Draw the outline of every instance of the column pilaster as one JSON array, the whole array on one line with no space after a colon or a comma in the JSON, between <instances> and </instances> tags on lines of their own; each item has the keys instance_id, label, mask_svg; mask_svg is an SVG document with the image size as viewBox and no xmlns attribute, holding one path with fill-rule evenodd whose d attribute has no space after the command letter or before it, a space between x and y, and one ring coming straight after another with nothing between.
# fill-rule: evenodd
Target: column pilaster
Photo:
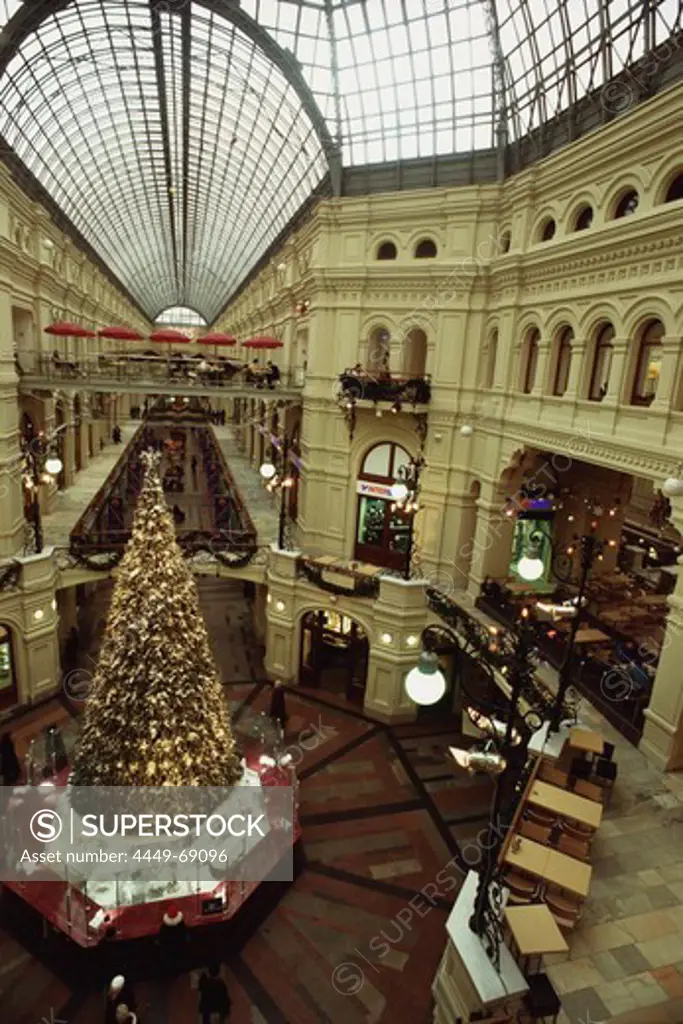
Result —
<instances>
[{"instance_id":1,"label":"column pilaster","mask_svg":"<svg viewBox=\"0 0 683 1024\"><path fill-rule=\"evenodd\" d=\"M488 494L483 493L476 502L477 514L475 533L471 543L471 553L467 545L463 551L463 556L469 553L471 558L469 577L469 592L474 596L478 596L482 583L486 578L505 579L508 573L514 528L514 517L506 516L504 510L504 497L496 490L487 489Z\"/></svg>"},{"instance_id":2,"label":"column pilaster","mask_svg":"<svg viewBox=\"0 0 683 1024\"><path fill-rule=\"evenodd\" d=\"M572 343L572 350L568 382L565 397L572 399L580 398L583 392L582 387L583 382L582 379L586 349L586 344L585 340L574 339Z\"/></svg>"},{"instance_id":3,"label":"column pilaster","mask_svg":"<svg viewBox=\"0 0 683 1024\"><path fill-rule=\"evenodd\" d=\"M662 358L660 376L657 387L657 392L650 408L666 411L672 406L676 408L677 391L682 347L680 337L672 336L666 336L661 339L662 351Z\"/></svg>"},{"instance_id":4,"label":"column pilaster","mask_svg":"<svg viewBox=\"0 0 683 1024\"><path fill-rule=\"evenodd\" d=\"M608 387L603 404L618 404L624 401L627 384L628 354L630 339L626 338L615 338L612 343L613 347L613 352Z\"/></svg>"}]
</instances>

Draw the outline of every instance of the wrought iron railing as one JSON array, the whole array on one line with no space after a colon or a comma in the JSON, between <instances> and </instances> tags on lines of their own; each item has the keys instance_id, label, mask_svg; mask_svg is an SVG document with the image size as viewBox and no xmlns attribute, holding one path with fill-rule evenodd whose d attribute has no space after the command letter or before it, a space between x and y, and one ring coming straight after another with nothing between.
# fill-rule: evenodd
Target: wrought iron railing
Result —
<instances>
[{"instance_id":1,"label":"wrought iron railing","mask_svg":"<svg viewBox=\"0 0 683 1024\"><path fill-rule=\"evenodd\" d=\"M319 562L314 559L301 557L297 561L297 575L319 588L333 594L364 598L375 598L379 596L380 581L378 576L369 576L345 565L328 564ZM344 577L349 580L349 587L324 578L326 573Z\"/></svg>"},{"instance_id":2,"label":"wrought iron railing","mask_svg":"<svg viewBox=\"0 0 683 1024\"><path fill-rule=\"evenodd\" d=\"M339 375L340 395L347 400L367 400L373 402L404 402L413 406L428 404L431 398L431 379L429 375L401 375L360 370L347 369Z\"/></svg>"},{"instance_id":3,"label":"wrought iron railing","mask_svg":"<svg viewBox=\"0 0 683 1024\"><path fill-rule=\"evenodd\" d=\"M24 354L25 366L20 367L20 377L73 385L84 381L101 383L103 390L113 390L117 384L148 385L150 392L158 391L162 385L195 385L199 388L218 388L226 390L249 387L258 390L300 389L303 385L303 374L301 368L281 369L277 380L264 368L245 367L243 363L204 355L209 368L199 368L200 359L187 358L183 355L139 354L68 356L53 356L28 352Z\"/></svg>"}]
</instances>

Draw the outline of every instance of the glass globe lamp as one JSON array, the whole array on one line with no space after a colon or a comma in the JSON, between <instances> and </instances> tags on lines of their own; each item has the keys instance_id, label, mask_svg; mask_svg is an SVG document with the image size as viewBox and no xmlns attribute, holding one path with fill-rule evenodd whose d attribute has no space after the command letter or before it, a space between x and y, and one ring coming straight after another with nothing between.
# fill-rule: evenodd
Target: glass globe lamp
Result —
<instances>
[{"instance_id":1,"label":"glass globe lamp","mask_svg":"<svg viewBox=\"0 0 683 1024\"><path fill-rule=\"evenodd\" d=\"M446 680L439 667L438 657L434 652L423 651L420 656L417 665L408 672L405 681L405 688L407 694L413 702L421 706L430 706L441 700L446 691Z\"/></svg>"},{"instance_id":2,"label":"glass globe lamp","mask_svg":"<svg viewBox=\"0 0 683 1024\"><path fill-rule=\"evenodd\" d=\"M45 469L51 476L55 476L59 474L63 467L62 461L58 457L53 455L48 457L45 464Z\"/></svg>"},{"instance_id":3,"label":"glass globe lamp","mask_svg":"<svg viewBox=\"0 0 683 1024\"><path fill-rule=\"evenodd\" d=\"M275 466L270 462L265 462L260 466L259 473L263 480L268 481L272 480L275 475L277 471Z\"/></svg>"},{"instance_id":4,"label":"glass globe lamp","mask_svg":"<svg viewBox=\"0 0 683 1024\"><path fill-rule=\"evenodd\" d=\"M533 552L525 555L519 561L517 567L517 571L521 578L528 582L532 582L536 581L542 577L545 568L543 560L539 557L537 553Z\"/></svg>"},{"instance_id":5,"label":"glass globe lamp","mask_svg":"<svg viewBox=\"0 0 683 1024\"><path fill-rule=\"evenodd\" d=\"M390 493L393 500L399 502L405 501L409 492L408 488L404 482L401 481L397 481L391 486Z\"/></svg>"}]
</instances>

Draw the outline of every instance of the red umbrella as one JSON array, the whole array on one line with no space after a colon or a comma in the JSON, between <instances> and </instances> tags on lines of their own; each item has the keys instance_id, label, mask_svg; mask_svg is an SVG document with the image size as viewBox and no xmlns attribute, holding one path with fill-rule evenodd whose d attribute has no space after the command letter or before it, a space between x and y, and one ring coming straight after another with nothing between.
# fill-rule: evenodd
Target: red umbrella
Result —
<instances>
[{"instance_id":1,"label":"red umbrella","mask_svg":"<svg viewBox=\"0 0 683 1024\"><path fill-rule=\"evenodd\" d=\"M272 337L266 336L257 336L244 342L244 347L256 349L274 349L283 347L283 342Z\"/></svg>"},{"instance_id":2,"label":"red umbrella","mask_svg":"<svg viewBox=\"0 0 683 1024\"><path fill-rule=\"evenodd\" d=\"M177 343L191 341L190 337L175 329L171 328L162 328L155 331L149 335L149 340L156 342Z\"/></svg>"},{"instance_id":3,"label":"red umbrella","mask_svg":"<svg viewBox=\"0 0 683 1024\"><path fill-rule=\"evenodd\" d=\"M198 344L211 344L215 346L233 346L238 343L236 338L228 334L221 332L211 332L196 339Z\"/></svg>"},{"instance_id":4,"label":"red umbrella","mask_svg":"<svg viewBox=\"0 0 683 1024\"><path fill-rule=\"evenodd\" d=\"M237 339L229 334L222 332L210 332L196 339L198 344L209 345L214 345L214 356L217 356L217 347L225 347L237 345Z\"/></svg>"},{"instance_id":5,"label":"red umbrella","mask_svg":"<svg viewBox=\"0 0 683 1024\"><path fill-rule=\"evenodd\" d=\"M117 340L128 340L135 341L143 339L143 335L133 329L123 326L113 326L100 329L98 333L101 338Z\"/></svg>"},{"instance_id":6,"label":"red umbrella","mask_svg":"<svg viewBox=\"0 0 683 1024\"><path fill-rule=\"evenodd\" d=\"M45 333L57 336L70 336L84 338L93 338L97 337L97 333L75 323L66 321L50 323L45 329Z\"/></svg>"}]
</instances>

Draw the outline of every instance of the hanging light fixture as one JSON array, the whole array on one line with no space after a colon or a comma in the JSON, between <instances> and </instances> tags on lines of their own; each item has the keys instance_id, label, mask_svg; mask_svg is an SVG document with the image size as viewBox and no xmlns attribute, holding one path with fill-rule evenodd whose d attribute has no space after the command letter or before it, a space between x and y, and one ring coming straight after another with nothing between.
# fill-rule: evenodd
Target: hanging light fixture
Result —
<instances>
[{"instance_id":1,"label":"hanging light fixture","mask_svg":"<svg viewBox=\"0 0 683 1024\"><path fill-rule=\"evenodd\" d=\"M397 502L405 502L409 494L409 489L405 483L399 480L394 482L390 489L390 493L393 500Z\"/></svg>"},{"instance_id":2,"label":"hanging light fixture","mask_svg":"<svg viewBox=\"0 0 683 1024\"><path fill-rule=\"evenodd\" d=\"M683 496L683 479L676 477L670 477L665 480L661 488L663 494L668 497L678 497Z\"/></svg>"},{"instance_id":3,"label":"hanging light fixture","mask_svg":"<svg viewBox=\"0 0 683 1024\"><path fill-rule=\"evenodd\" d=\"M62 471L63 465L61 459L55 455L49 455L45 464L45 468L48 474L52 476L57 476Z\"/></svg>"},{"instance_id":4,"label":"hanging light fixture","mask_svg":"<svg viewBox=\"0 0 683 1024\"><path fill-rule=\"evenodd\" d=\"M483 750L465 750L449 746L449 752L459 766L467 770L470 774L483 773L494 776L500 775L506 767L506 761L504 757L493 749L492 745L488 744Z\"/></svg>"},{"instance_id":5,"label":"hanging light fixture","mask_svg":"<svg viewBox=\"0 0 683 1024\"><path fill-rule=\"evenodd\" d=\"M433 652L424 650L420 655L417 666L409 671L405 680L405 689L407 694L413 702L421 706L430 706L441 700L446 691L446 680L440 669L438 656Z\"/></svg>"},{"instance_id":6,"label":"hanging light fixture","mask_svg":"<svg viewBox=\"0 0 683 1024\"><path fill-rule=\"evenodd\" d=\"M534 582L538 580L542 577L545 570L545 565L543 560L540 556L539 547L537 543L533 543L529 548L526 554L521 557L517 565L517 572L522 579L528 582Z\"/></svg>"},{"instance_id":7,"label":"hanging light fixture","mask_svg":"<svg viewBox=\"0 0 683 1024\"><path fill-rule=\"evenodd\" d=\"M268 481L272 480L275 476L277 472L276 468L272 462L265 461L260 467L259 472L263 480Z\"/></svg>"}]
</instances>

